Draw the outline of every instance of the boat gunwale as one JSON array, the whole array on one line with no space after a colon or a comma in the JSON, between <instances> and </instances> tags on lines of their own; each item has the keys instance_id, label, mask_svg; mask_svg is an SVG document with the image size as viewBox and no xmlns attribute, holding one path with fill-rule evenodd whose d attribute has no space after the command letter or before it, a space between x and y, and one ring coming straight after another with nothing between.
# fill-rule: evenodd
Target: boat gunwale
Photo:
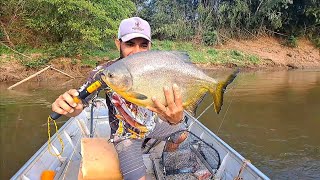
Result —
<instances>
[{"instance_id":1,"label":"boat gunwale","mask_svg":"<svg viewBox=\"0 0 320 180\"><path fill-rule=\"evenodd\" d=\"M45 153L48 147L48 141L46 141L42 146L42 147L38 149L34 155L16 172L10 179L13 180L17 179L22 175L29 169L32 168L32 163L36 163L35 162L39 157L40 155ZM62 126L61 127L57 132L52 135L51 140L51 142L55 142L57 138L58 133L59 134L69 126L70 126L75 118L76 117L72 117Z\"/></svg>"},{"instance_id":2,"label":"boat gunwale","mask_svg":"<svg viewBox=\"0 0 320 180\"><path fill-rule=\"evenodd\" d=\"M248 160L245 158L238 152L225 142L214 133L205 126L198 120L195 117L191 116L188 112L184 112L191 118L191 120L202 128L214 138L217 142L221 144L221 148L222 147L226 149L226 152L231 152L230 156L231 155L233 155L235 156L234 160L238 161L238 163L242 164L243 163ZM270 179L250 162L249 164L248 162L246 166L248 167L259 176L260 176L260 178L268 180ZM192 123L188 123L189 126ZM240 163L239 161L240 159L241 161ZM223 161L223 158L222 159Z\"/></svg>"}]
</instances>

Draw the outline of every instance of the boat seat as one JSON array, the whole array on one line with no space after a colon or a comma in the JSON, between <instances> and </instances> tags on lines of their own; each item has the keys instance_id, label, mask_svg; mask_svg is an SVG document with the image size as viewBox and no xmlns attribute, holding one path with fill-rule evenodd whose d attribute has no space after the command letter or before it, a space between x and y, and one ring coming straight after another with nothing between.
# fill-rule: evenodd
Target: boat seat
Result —
<instances>
[{"instance_id":1,"label":"boat seat","mask_svg":"<svg viewBox=\"0 0 320 180\"><path fill-rule=\"evenodd\" d=\"M79 172L78 179L82 180L117 180L122 179L122 175L120 169L120 165L117 153L112 143L109 143L106 138L81 138L81 147L82 161Z\"/></svg>"}]
</instances>

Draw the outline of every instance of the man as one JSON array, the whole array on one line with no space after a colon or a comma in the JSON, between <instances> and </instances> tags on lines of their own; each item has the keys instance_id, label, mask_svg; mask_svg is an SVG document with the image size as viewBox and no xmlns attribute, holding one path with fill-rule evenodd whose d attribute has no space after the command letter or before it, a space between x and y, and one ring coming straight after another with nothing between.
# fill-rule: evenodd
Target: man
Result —
<instances>
[{"instance_id":1,"label":"man","mask_svg":"<svg viewBox=\"0 0 320 180\"><path fill-rule=\"evenodd\" d=\"M183 118L183 113L182 100L179 88L175 85L162 88L168 105L166 107L158 101L156 97L151 98L156 106L147 108L139 107L126 101L113 92L107 92L107 102L109 110L110 125L115 139L121 141L115 145L119 157L121 169L124 179L145 179L145 167L143 163L141 148L142 141L145 137L165 140L163 139L172 133L182 129L183 127L180 123ZM120 24L118 32L118 38L114 41L120 53L120 59L136 53L150 50L151 46L151 29L148 22L138 17L133 17L128 19L123 20ZM72 89L59 96L52 105L52 111L71 117L80 114L83 109L83 104L74 102L73 97L78 95L77 90ZM97 67L92 73L87 83L83 87L87 85L99 76L99 71L116 61L112 61Z\"/></svg>"}]
</instances>

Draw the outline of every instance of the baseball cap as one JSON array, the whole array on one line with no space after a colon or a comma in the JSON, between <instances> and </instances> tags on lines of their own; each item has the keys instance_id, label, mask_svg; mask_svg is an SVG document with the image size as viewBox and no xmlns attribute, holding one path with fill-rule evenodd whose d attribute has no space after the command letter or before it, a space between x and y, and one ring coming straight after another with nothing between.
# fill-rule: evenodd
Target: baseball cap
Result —
<instances>
[{"instance_id":1,"label":"baseball cap","mask_svg":"<svg viewBox=\"0 0 320 180\"><path fill-rule=\"evenodd\" d=\"M134 38L140 37L149 40L151 43L151 30L150 26L148 22L139 17L133 17L131 18L130 18L122 20L119 26L118 35L118 39L120 39L124 42L128 41Z\"/></svg>"}]
</instances>

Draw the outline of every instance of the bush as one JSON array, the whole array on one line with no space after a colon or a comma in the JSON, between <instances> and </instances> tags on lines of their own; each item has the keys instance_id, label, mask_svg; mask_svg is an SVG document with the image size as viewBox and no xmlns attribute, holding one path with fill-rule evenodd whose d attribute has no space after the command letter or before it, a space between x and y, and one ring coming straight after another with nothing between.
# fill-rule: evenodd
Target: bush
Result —
<instances>
[{"instance_id":1,"label":"bush","mask_svg":"<svg viewBox=\"0 0 320 180\"><path fill-rule=\"evenodd\" d=\"M84 50L84 48L79 43L75 42L63 42L59 44L57 44L53 46L49 49L48 48L48 53L53 56L58 57L71 57L75 55L81 54Z\"/></svg>"},{"instance_id":2,"label":"bush","mask_svg":"<svg viewBox=\"0 0 320 180\"><path fill-rule=\"evenodd\" d=\"M7 46L0 45L0 56L3 54L7 54L11 53L11 50L6 47Z\"/></svg>"},{"instance_id":3,"label":"bush","mask_svg":"<svg viewBox=\"0 0 320 180\"><path fill-rule=\"evenodd\" d=\"M91 59L87 58L86 58L82 60L81 59L81 64L85 66L88 66L94 68L98 65L98 61L96 60Z\"/></svg>"},{"instance_id":4,"label":"bush","mask_svg":"<svg viewBox=\"0 0 320 180\"><path fill-rule=\"evenodd\" d=\"M41 57L41 58L33 60L22 60L21 63L25 66L29 68L37 68L41 66L46 65L51 59L51 57Z\"/></svg>"},{"instance_id":5,"label":"bush","mask_svg":"<svg viewBox=\"0 0 320 180\"><path fill-rule=\"evenodd\" d=\"M320 36L311 36L310 38L314 45L318 48L320 48Z\"/></svg>"},{"instance_id":6,"label":"bush","mask_svg":"<svg viewBox=\"0 0 320 180\"><path fill-rule=\"evenodd\" d=\"M286 46L291 47L293 48L298 46L297 42L297 38L293 35L292 35L288 37L285 43Z\"/></svg>"},{"instance_id":7,"label":"bush","mask_svg":"<svg viewBox=\"0 0 320 180\"><path fill-rule=\"evenodd\" d=\"M202 36L203 42L205 45L215 45L217 41L217 31L208 31L204 32Z\"/></svg>"},{"instance_id":8,"label":"bush","mask_svg":"<svg viewBox=\"0 0 320 180\"><path fill-rule=\"evenodd\" d=\"M210 49L206 51L208 52L207 53L212 56L216 56L218 53L218 51L214 49Z\"/></svg>"},{"instance_id":9,"label":"bush","mask_svg":"<svg viewBox=\"0 0 320 180\"><path fill-rule=\"evenodd\" d=\"M257 64L261 61L260 60L257 56L253 55L249 55L248 58L249 62L254 63L252 64Z\"/></svg>"},{"instance_id":10,"label":"bush","mask_svg":"<svg viewBox=\"0 0 320 180\"><path fill-rule=\"evenodd\" d=\"M231 49L230 54L233 59L240 60L242 60L244 56L245 55L241 52L236 50L232 50Z\"/></svg>"}]
</instances>

